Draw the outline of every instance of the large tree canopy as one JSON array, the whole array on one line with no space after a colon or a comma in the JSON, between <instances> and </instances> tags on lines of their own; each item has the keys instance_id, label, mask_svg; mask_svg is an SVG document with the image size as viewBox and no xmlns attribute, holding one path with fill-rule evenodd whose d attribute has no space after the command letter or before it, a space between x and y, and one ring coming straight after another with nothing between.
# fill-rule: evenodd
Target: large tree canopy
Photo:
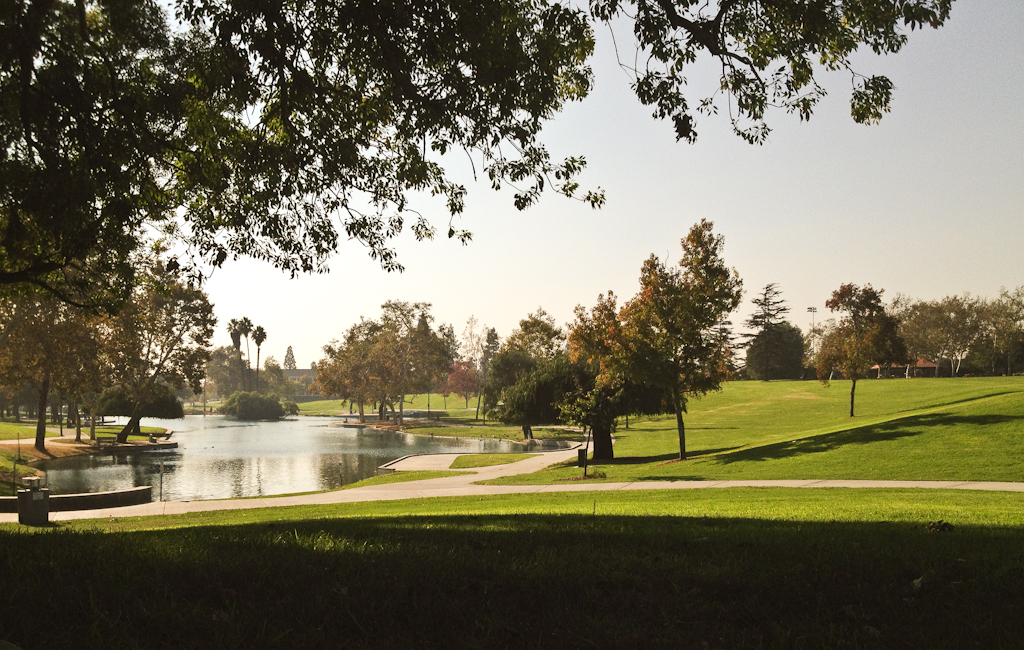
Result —
<instances>
[{"instance_id":1,"label":"large tree canopy","mask_svg":"<svg viewBox=\"0 0 1024 650\"><path fill-rule=\"evenodd\" d=\"M465 188L450 178L441 163L443 153L461 149L473 155L494 187L513 183L517 208L532 204L546 185L573 196L582 159L553 162L537 138L542 124L567 101L586 95L592 80L585 62L594 44L584 12L556 3L506 0L484 3L380 3L367 0L274 2L179 0L173 28L160 4L149 0L11 0L0 11L0 191L0 284L35 282L74 300L80 294L113 302L135 280L129 257L153 224L177 230L198 260L221 265L230 256L251 255L291 272L320 271L342 235L359 240L388 269L400 268L388 243L410 216L409 192L428 192L443 196L453 217L462 211ZM433 236L435 227L417 215L412 229L419 239ZM468 239L470 233L448 226L448 236ZM600 193L584 197L599 205Z\"/></svg>"},{"instance_id":2,"label":"large tree canopy","mask_svg":"<svg viewBox=\"0 0 1024 650\"><path fill-rule=\"evenodd\" d=\"M608 22L622 16L631 17L642 64L625 65L634 72L634 91L644 104L655 106L654 117L672 119L678 138L693 142L697 138L695 114L716 115L724 102L735 133L752 143L763 143L771 131L764 119L768 107L778 107L807 120L826 91L815 79L816 69L849 71L852 79L851 115L859 123L877 122L889 108L894 84L884 76L865 76L852 68L851 56L863 45L877 54L897 53L907 41L906 30L941 26L949 15L951 0L590 0L591 14ZM720 85L712 95L693 100L683 72L701 56L710 56L721 65Z\"/></svg>"},{"instance_id":3,"label":"large tree canopy","mask_svg":"<svg viewBox=\"0 0 1024 650\"><path fill-rule=\"evenodd\" d=\"M446 152L467 152L494 188L512 184L518 209L532 205L546 187L573 197L584 159L553 160L539 139L543 122L592 87L587 59L594 47L589 20L631 19L645 68L636 71L635 91L642 102L656 106L655 116L673 119L679 139L694 140L694 110L715 113L717 96L725 96L736 132L754 143L765 140L764 110L773 103L807 118L824 91L815 81L814 68L850 69L850 55L863 44L879 53L898 52L907 38L903 30L943 24L952 0L719 0L592 0L588 12L549 0L496 0L486 3L338 1L176 0L171 22L166 5L150 0L7 0L0 9L0 285L36 283L68 300L116 304L135 280L130 254L156 229L176 233L188 246L187 267L248 254L293 273L322 271L342 236L357 240L387 269L401 268L389 243L409 221L416 238L432 238L436 227L412 208L412 193L427 192L444 198L452 218L463 210L465 189L446 169ZM853 119L864 122L877 120L888 108L892 85L887 78L854 76ZM686 97L684 70L703 53L722 61L721 90L695 103ZM464 241L472 236L449 221L446 234ZM596 207L604 201L600 191L580 196Z\"/></svg>"}]
</instances>

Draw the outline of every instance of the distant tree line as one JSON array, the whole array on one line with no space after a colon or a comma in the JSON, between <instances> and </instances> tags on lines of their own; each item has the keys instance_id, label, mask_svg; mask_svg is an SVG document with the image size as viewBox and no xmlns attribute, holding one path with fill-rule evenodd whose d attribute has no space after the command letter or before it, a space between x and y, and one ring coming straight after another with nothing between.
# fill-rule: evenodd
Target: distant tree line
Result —
<instances>
[{"instance_id":1,"label":"distant tree line","mask_svg":"<svg viewBox=\"0 0 1024 650\"><path fill-rule=\"evenodd\" d=\"M746 349L745 365L738 369L737 377L763 380L810 378L828 356L834 358L840 335L836 333L873 313L875 320L885 318L892 349L874 354L864 375L874 377L952 377L966 375L1010 375L1020 371L1020 362L1024 357L1024 287L1001 291L997 298L987 299L966 294L927 301L913 300L900 294L887 304L882 301L883 290L844 284L825 305L841 315L840 320L828 319L811 327L805 334L795 325L780 318L788 311L777 285L772 282L752 301L756 312L743 324L754 330L740 346ZM850 377L837 364L825 363L830 377Z\"/></svg>"},{"instance_id":2,"label":"distant tree line","mask_svg":"<svg viewBox=\"0 0 1024 650\"><path fill-rule=\"evenodd\" d=\"M438 330L433 329L429 303L411 303L399 301L388 301L382 305L382 314L378 320L363 319L348 329L342 340L335 340L323 347L325 357L316 364L316 376L311 389L323 395L348 400L358 409L360 421L364 421L367 406L376 407L378 420L382 422L389 419L389 409L398 424L403 424L405 397L412 394L428 393L449 376L457 355L451 326L442 325Z\"/></svg>"}]
</instances>

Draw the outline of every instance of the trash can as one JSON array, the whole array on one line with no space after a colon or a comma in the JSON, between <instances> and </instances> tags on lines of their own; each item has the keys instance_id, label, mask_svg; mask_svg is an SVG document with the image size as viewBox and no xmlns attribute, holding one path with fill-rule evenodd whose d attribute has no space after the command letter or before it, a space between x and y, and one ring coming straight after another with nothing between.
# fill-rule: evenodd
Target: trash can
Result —
<instances>
[{"instance_id":1,"label":"trash can","mask_svg":"<svg viewBox=\"0 0 1024 650\"><path fill-rule=\"evenodd\" d=\"M39 488L39 477L28 477L24 480L30 488L26 490L19 490L17 496L18 517L20 524L34 526L48 526L49 503L48 505L49 492L48 488Z\"/></svg>"},{"instance_id":2,"label":"trash can","mask_svg":"<svg viewBox=\"0 0 1024 650\"><path fill-rule=\"evenodd\" d=\"M586 465L588 452L585 448L583 449L578 449L578 466L583 467Z\"/></svg>"}]
</instances>

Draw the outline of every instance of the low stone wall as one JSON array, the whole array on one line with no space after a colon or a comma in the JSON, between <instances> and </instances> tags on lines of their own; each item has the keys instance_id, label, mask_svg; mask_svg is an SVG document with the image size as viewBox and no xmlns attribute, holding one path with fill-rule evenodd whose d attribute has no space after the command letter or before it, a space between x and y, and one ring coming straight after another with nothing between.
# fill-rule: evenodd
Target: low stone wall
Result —
<instances>
[{"instance_id":1,"label":"low stone wall","mask_svg":"<svg viewBox=\"0 0 1024 650\"><path fill-rule=\"evenodd\" d=\"M59 495L50 495L48 500L50 512L89 510L144 504L152 501L152 486L145 486L122 490L105 492ZM0 512L9 513L17 513L17 497L0 497Z\"/></svg>"}]
</instances>

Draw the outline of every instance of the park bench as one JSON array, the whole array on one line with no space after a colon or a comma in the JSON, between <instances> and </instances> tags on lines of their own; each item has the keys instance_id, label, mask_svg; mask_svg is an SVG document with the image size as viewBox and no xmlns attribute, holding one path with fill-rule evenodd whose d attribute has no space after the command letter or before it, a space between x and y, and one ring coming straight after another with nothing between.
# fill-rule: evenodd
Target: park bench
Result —
<instances>
[{"instance_id":1,"label":"park bench","mask_svg":"<svg viewBox=\"0 0 1024 650\"><path fill-rule=\"evenodd\" d=\"M116 436L96 436L95 440L98 446L102 446L105 443L111 446L116 444L117 438Z\"/></svg>"}]
</instances>

